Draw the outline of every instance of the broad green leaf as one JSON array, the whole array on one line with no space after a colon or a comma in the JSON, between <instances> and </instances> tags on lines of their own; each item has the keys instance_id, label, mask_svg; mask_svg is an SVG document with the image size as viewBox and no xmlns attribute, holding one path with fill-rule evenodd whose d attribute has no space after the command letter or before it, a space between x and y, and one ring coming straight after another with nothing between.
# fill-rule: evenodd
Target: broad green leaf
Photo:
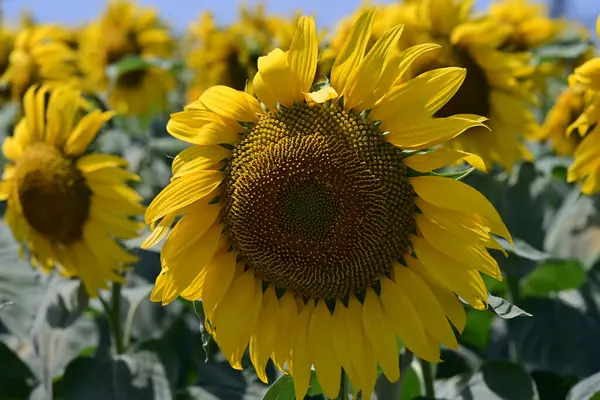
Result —
<instances>
[{"instance_id":1,"label":"broad green leaf","mask_svg":"<svg viewBox=\"0 0 600 400\"><path fill-rule=\"evenodd\" d=\"M317 396L323 394L323 392L319 382L318 381L316 372L313 370L311 370L311 374L310 378L309 387L307 394L309 396Z\"/></svg>"},{"instance_id":2,"label":"broad green leaf","mask_svg":"<svg viewBox=\"0 0 600 400\"><path fill-rule=\"evenodd\" d=\"M600 325L598 321L596 305L590 302L591 296L587 295L572 302L578 306L567 304L563 298L550 298L532 297L526 298L519 304L525 309L533 314L533 318L517 318L508 321L508 336L514 344L516 351L524 363L534 368L552 371L558 374L572 374L581 377L587 376L600 370L600 347L597 342L600 335Z\"/></svg>"},{"instance_id":3,"label":"broad green leaf","mask_svg":"<svg viewBox=\"0 0 600 400\"><path fill-rule=\"evenodd\" d=\"M295 395L293 382L291 376L287 375L283 375L271 386L264 396L263 400L295 400Z\"/></svg>"},{"instance_id":4,"label":"broad green leaf","mask_svg":"<svg viewBox=\"0 0 600 400\"><path fill-rule=\"evenodd\" d=\"M436 398L447 398L465 400L477 399L496 400L537 400L538 396L533 382L531 377L521 365L504 361L487 361L477 372L473 374L468 373L436 382Z\"/></svg>"},{"instance_id":5,"label":"broad green leaf","mask_svg":"<svg viewBox=\"0 0 600 400\"><path fill-rule=\"evenodd\" d=\"M600 396L600 372L590 376L576 384L570 391L568 395L566 400L597 400Z\"/></svg>"},{"instance_id":6,"label":"broad green leaf","mask_svg":"<svg viewBox=\"0 0 600 400\"><path fill-rule=\"evenodd\" d=\"M521 289L523 296L544 296L549 294L549 293L578 288L586 281L586 273L580 263L574 260L562 261L556 261L549 261L539 265L528 275L521 280Z\"/></svg>"}]
</instances>

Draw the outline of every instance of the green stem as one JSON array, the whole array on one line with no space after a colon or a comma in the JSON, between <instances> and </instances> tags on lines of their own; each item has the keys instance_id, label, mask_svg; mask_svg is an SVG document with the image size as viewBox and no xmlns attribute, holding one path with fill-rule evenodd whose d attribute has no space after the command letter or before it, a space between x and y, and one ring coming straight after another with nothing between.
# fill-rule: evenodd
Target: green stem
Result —
<instances>
[{"instance_id":1,"label":"green stem","mask_svg":"<svg viewBox=\"0 0 600 400\"><path fill-rule=\"evenodd\" d=\"M113 343L117 354L121 354L125 352L123 337L123 332L120 321L121 295L121 284L113 282L111 293L110 305L100 295L99 297L107 316L111 330Z\"/></svg>"},{"instance_id":2,"label":"green stem","mask_svg":"<svg viewBox=\"0 0 600 400\"><path fill-rule=\"evenodd\" d=\"M348 387L347 376L344 370L342 368L341 375L340 386L339 393L337 399L340 400L347 400L348 398Z\"/></svg>"},{"instance_id":3,"label":"green stem","mask_svg":"<svg viewBox=\"0 0 600 400\"><path fill-rule=\"evenodd\" d=\"M423 375L423 379L425 388L425 396L434 400L435 396L434 382L432 365L428 362L422 359L419 359L419 363L420 363Z\"/></svg>"}]
</instances>

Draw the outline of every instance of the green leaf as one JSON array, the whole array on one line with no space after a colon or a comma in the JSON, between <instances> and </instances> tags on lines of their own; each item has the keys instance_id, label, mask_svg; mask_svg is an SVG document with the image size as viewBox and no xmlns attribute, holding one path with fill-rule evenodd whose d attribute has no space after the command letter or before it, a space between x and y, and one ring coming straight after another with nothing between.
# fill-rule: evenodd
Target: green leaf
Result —
<instances>
[{"instance_id":1,"label":"green leaf","mask_svg":"<svg viewBox=\"0 0 600 400\"><path fill-rule=\"evenodd\" d=\"M309 396L315 396L322 395L323 391L317 378L317 373L313 370L311 370L311 374L310 378L309 387L307 394Z\"/></svg>"},{"instance_id":2,"label":"green leaf","mask_svg":"<svg viewBox=\"0 0 600 400\"><path fill-rule=\"evenodd\" d=\"M507 399L514 400L537 400L538 398L533 381L523 366L517 364L504 361L487 361L474 375L469 373L438 381L436 387L436 398L448 398L465 400L472 399L501 400Z\"/></svg>"},{"instance_id":3,"label":"green leaf","mask_svg":"<svg viewBox=\"0 0 600 400\"><path fill-rule=\"evenodd\" d=\"M401 372L405 375L404 376L402 384L401 397L402 400L411 400L421 395L421 382L419 377L414 368L410 367L405 369Z\"/></svg>"},{"instance_id":4,"label":"green leaf","mask_svg":"<svg viewBox=\"0 0 600 400\"><path fill-rule=\"evenodd\" d=\"M292 377L288 375L283 375L272 385L266 393L263 400L294 400L295 398L294 386L293 384Z\"/></svg>"},{"instance_id":5,"label":"green leaf","mask_svg":"<svg viewBox=\"0 0 600 400\"><path fill-rule=\"evenodd\" d=\"M469 310L467 314L467 323L465 329L461 335L461 342L483 353L489 342L492 328L492 323L494 319L494 314L486 312L481 312L477 310Z\"/></svg>"},{"instance_id":6,"label":"green leaf","mask_svg":"<svg viewBox=\"0 0 600 400\"><path fill-rule=\"evenodd\" d=\"M27 398L32 389L32 384L36 379L29 368L5 343L0 341L0 392L4 398Z\"/></svg>"},{"instance_id":7,"label":"green leaf","mask_svg":"<svg viewBox=\"0 0 600 400\"><path fill-rule=\"evenodd\" d=\"M504 319L510 319L521 316L531 316L533 315L512 304L506 300L500 297L494 296L488 293L488 304L492 311L497 315Z\"/></svg>"},{"instance_id":8,"label":"green leaf","mask_svg":"<svg viewBox=\"0 0 600 400\"><path fill-rule=\"evenodd\" d=\"M571 388L567 396L566 400L585 400L596 399L600 398L600 372L599 372L581 381Z\"/></svg>"},{"instance_id":9,"label":"green leaf","mask_svg":"<svg viewBox=\"0 0 600 400\"><path fill-rule=\"evenodd\" d=\"M578 307L568 304L560 297L552 298L530 297L523 300L520 304L535 316L531 318L517 318L508 321L508 336L514 344L517 352L524 363L534 369L541 369L554 372L558 374L572 374L581 377L587 376L600 370L600 347L597 342L600 335L600 325L596 314L598 309L595 304L589 302L590 295L579 299L575 298Z\"/></svg>"},{"instance_id":10,"label":"green leaf","mask_svg":"<svg viewBox=\"0 0 600 400\"><path fill-rule=\"evenodd\" d=\"M523 296L544 296L550 293L579 288L586 280L586 273L580 263L573 260L567 261L550 261L539 265L528 275L524 277L520 283Z\"/></svg>"}]
</instances>

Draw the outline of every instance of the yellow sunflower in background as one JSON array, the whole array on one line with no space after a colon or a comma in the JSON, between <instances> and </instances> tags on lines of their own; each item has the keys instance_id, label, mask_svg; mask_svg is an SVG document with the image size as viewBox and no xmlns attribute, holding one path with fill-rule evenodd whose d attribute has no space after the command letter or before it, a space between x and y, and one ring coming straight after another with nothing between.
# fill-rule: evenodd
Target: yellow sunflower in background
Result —
<instances>
[{"instance_id":1,"label":"yellow sunflower in background","mask_svg":"<svg viewBox=\"0 0 600 400\"><path fill-rule=\"evenodd\" d=\"M405 8L408 22L406 26L406 42L411 45L428 42L433 42L442 46L437 52L433 52L418 60L411 72L412 76L434 68L454 66L467 68L466 80L454 97L435 114L441 117L464 113L481 115L488 118L487 127L476 127L448 143L449 147L475 153L483 158L488 169L496 162L509 171L520 160L531 160L532 156L522 142L522 138L539 138L539 127L530 108L534 102L529 79L532 69L529 65L530 53L504 52L498 49L512 33L512 28L490 19L474 19L471 15L471 1L457 0L425 0L418 2L409 2Z\"/></svg>"},{"instance_id":2,"label":"yellow sunflower in background","mask_svg":"<svg viewBox=\"0 0 600 400\"><path fill-rule=\"evenodd\" d=\"M554 39L564 28L564 21L549 18L547 12L547 5L536 2L531 2L528 0L496 0L490 4L489 13L490 17L502 23L509 24L513 29L511 33L502 45L503 49L511 51L528 51L532 49L548 43Z\"/></svg>"},{"instance_id":3,"label":"yellow sunflower in background","mask_svg":"<svg viewBox=\"0 0 600 400\"><path fill-rule=\"evenodd\" d=\"M585 92L586 100L581 114L569 128L567 134L574 135L573 131L577 131L583 138L575 150L573 163L568 169L567 182L578 182L582 184L581 191L586 194L593 194L600 191L600 78L600 56L588 61L576 69L569 79L570 86L575 90ZM600 39L600 16L597 20L597 34Z\"/></svg>"},{"instance_id":4,"label":"yellow sunflower in background","mask_svg":"<svg viewBox=\"0 0 600 400\"><path fill-rule=\"evenodd\" d=\"M128 218L143 213L144 209L136 192L125 183L138 178L124 169L126 161L114 155L100 154L85 154L88 146L105 122L114 114L95 110L84 115L83 100L78 92L61 88L51 89L44 86L29 88L24 97L24 116L16 126L13 136L5 139L2 145L3 154L10 161L5 166L0 189L0 197L8 202L5 218L16 239L27 247L32 263L47 272L56 267L64 276L80 278L90 296L96 296L98 289L107 288L107 282L123 280L118 272L136 258L115 243L115 238L126 239L136 237L141 224Z\"/></svg>"},{"instance_id":5,"label":"yellow sunflower in background","mask_svg":"<svg viewBox=\"0 0 600 400\"><path fill-rule=\"evenodd\" d=\"M138 116L145 115L165 107L167 93L174 88L174 80L170 71L155 63L171 57L173 45L169 30L160 21L155 10L138 7L135 3L125 0L111 0L104 14L84 31L80 42L82 61L89 78L99 91L108 90L108 105L121 114ZM132 62L111 81L107 72L109 68L123 62L127 57Z\"/></svg>"},{"instance_id":6,"label":"yellow sunflower in background","mask_svg":"<svg viewBox=\"0 0 600 400\"><path fill-rule=\"evenodd\" d=\"M188 37L186 63L191 70L192 77L186 97L190 102L195 100L201 95L203 91L214 85L225 85L240 90L244 90L249 79L256 73L257 67L256 63L259 56L277 47L288 47L294 31L297 18L289 19L266 15L264 4L260 3L254 9L250 9L245 6L241 6L239 20L234 24L222 27L216 25L213 16L210 12L206 12L201 15L198 21L191 25Z\"/></svg>"},{"instance_id":7,"label":"yellow sunflower in background","mask_svg":"<svg viewBox=\"0 0 600 400\"><path fill-rule=\"evenodd\" d=\"M550 141L553 149L558 155L565 156L572 156L577 146L581 141L581 136L585 136L587 129L583 130L582 134L572 132L568 130L569 126L575 122L575 121L583 111L586 103L585 96L589 97L589 93L576 88L568 88L558 96L554 105L548 113L542 126L542 136Z\"/></svg>"},{"instance_id":8,"label":"yellow sunflower in background","mask_svg":"<svg viewBox=\"0 0 600 400\"><path fill-rule=\"evenodd\" d=\"M81 85L81 73L76 52L65 41L65 30L57 26L47 25L35 25L19 32L14 41L14 46L10 54L8 66L0 78L0 83L6 85L10 88L12 98L16 101L20 100L28 88L37 83L42 83L49 85L66 84L75 88Z\"/></svg>"},{"instance_id":9,"label":"yellow sunflower in background","mask_svg":"<svg viewBox=\"0 0 600 400\"><path fill-rule=\"evenodd\" d=\"M10 30L0 26L0 77L4 74L8 68L10 63L10 55L13 49L14 45L15 34ZM3 86L0 82L0 102L10 99L11 95L9 87L6 83Z\"/></svg>"},{"instance_id":10,"label":"yellow sunflower in background","mask_svg":"<svg viewBox=\"0 0 600 400\"><path fill-rule=\"evenodd\" d=\"M329 86L311 88L317 65L318 43L314 20L302 16L287 52L277 48L258 60L258 72L253 80L256 96L224 86L211 87L181 112L173 114L166 128L172 135L194 145L174 158L172 182L154 199L145 216L154 233L143 244L147 248L163 238L179 216L162 249L163 268L150 299L166 304L181 296L190 300L202 299L207 327L233 367L239 370L246 347L261 380L266 381L265 366L269 358L292 375L297 399L305 397L313 365L326 396L337 397L343 367L355 389L370 399L379 366L391 382L399 378L397 337L420 358L435 362L440 360L439 343L455 349L458 344L448 319L459 332L465 327L465 313L456 293L477 309L486 308L487 293L480 271L501 280L499 267L486 248L501 249L490 233L511 239L495 208L478 191L457 180L428 173L462 158L483 169L481 158L458 150L420 151L445 142L471 128L484 126L485 117L466 114L435 119L434 115L451 99L465 79L465 69L453 67L431 70L409 81L398 80L418 57L438 46L425 43L399 52L398 43L403 28L399 25L385 32L365 55L375 14L370 10L359 17L334 62Z\"/></svg>"}]
</instances>

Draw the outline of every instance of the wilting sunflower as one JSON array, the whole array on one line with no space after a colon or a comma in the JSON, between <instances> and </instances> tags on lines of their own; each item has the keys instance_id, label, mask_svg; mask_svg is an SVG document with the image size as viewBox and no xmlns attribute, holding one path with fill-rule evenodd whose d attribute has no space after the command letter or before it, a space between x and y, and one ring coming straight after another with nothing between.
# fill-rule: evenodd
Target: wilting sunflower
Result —
<instances>
[{"instance_id":1,"label":"wilting sunflower","mask_svg":"<svg viewBox=\"0 0 600 400\"><path fill-rule=\"evenodd\" d=\"M590 95L582 90L574 88L568 88L558 96L554 105L548 113L542 126L542 136L551 142L552 147L557 154L563 156L572 156L577 146L581 141L581 136L585 136L588 130L582 130L581 135L568 129L575 121L584 110L585 97Z\"/></svg>"},{"instance_id":2,"label":"wilting sunflower","mask_svg":"<svg viewBox=\"0 0 600 400\"><path fill-rule=\"evenodd\" d=\"M197 22L192 24L189 31L186 61L193 75L187 95L188 101L194 101L208 88L215 85L225 85L236 89L243 90L257 71L256 63L259 56L277 47L285 47L289 46L296 24L297 19L288 19L267 15L263 4L259 3L255 9L250 9L245 6L241 6L239 19L233 24L224 27L216 26L212 13L208 12L203 13Z\"/></svg>"},{"instance_id":3,"label":"wilting sunflower","mask_svg":"<svg viewBox=\"0 0 600 400\"><path fill-rule=\"evenodd\" d=\"M456 114L477 114L488 118L487 127L476 127L448 143L449 147L475 153L483 158L489 169L496 162L509 171L515 163L523 159L529 160L533 157L521 142L522 138L538 138L539 128L530 109L534 101L529 77L533 70L529 65L530 53L505 52L498 49L512 33L512 28L506 24L499 24L491 18L475 19L471 16L471 1L457 0L424 0L405 4L404 8L406 25L405 42L409 45L431 42L438 44L442 47L417 61L411 71L410 77L435 68L455 66L467 69L466 80L457 93L445 106L438 110L436 116L444 117Z\"/></svg>"},{"instance_id":4,"label":"wilting sunflower","mask_svg":"<svg viewBox=\"0 0 600 400\"><path fill-rule=\"evenodd\" d=\"M499 22L508 24L513 28L512 32L506 39L502 46L504 49L512 51L527 51L552 41L564 27L564 21L550 18L547 13L547 6L538 2L532 2L528 0L496 0L490 5L489 14L491 17Z\"/></svg>"},{"instance_id":5,"label":"wilting sunflower","mask_svg":"<svg viewBox=\"0 0 600 400\"><path fill-rule=\"evenodd\" d=\"M241 369L241 358L247 348L261 380L266 381L265 366L269 358L292 375L297 399L304 398L313 364L326 396L337 397L342 367L355 387L368 399L377 377L377 363L391 382L399 378L397 336L419 357L431 361L440 361L439 342L454 349L458 345L449 321L461 332L465 324L465 312L455 293L478 309L486 308L487 292L479 272L501 279L500 270L486 248L501 248L489 233L511 238L495 209L478 191L459 181L428 173L462 158L479 167L483 160L467 153L445 149L427 153L419 151L444 142L473 127L482 126L485 118L469 115L432 117L456 92L466 76L464 68L435 69L406 82L397 80L417 57L437 46L428 43L399 52L397 44L403 27L390 28L365 55L374 15L371 10L358 19L334 63L329 86L311 89L317 62L318 47L314 20L302 16L288 51L276 49L258 60L259 70L253 81L257 97L223 86L212 87L182 112L173 114L166 128L173 136L194 144L174 158L172 183L156 197L145 215L154 232L144 245L149 247L165 236L176 218L181 216L162 247L163 268L150 298L166 304L180 296L191 300L202 299L208 328L233 368Z\"/></svg>"},{"instance_id":6,"label":"wilting sunflower","mask_svg":"<svg viewBox=\"0 0 600 400\"><path fill-rule=\"evenodd\" d=\"M568 169L567 181L572 182L582 182L581 191L586 194L597 193L600 189L600 157L598 157L600 149L600 56L588 61L576 69L569 79L570 86L579 92L585 92L586 100L581 114L569 128L567 134L573 135L572 131L576 130L583 138L575 150L573 163ZM597 21L597 34L600 39L600 16Z\"/></svg>"},{"instance_id":7,"label":"wilting sunflower","mask_svg":"<svg viewBox=\"0 0 600 400\"><path fill-rule=\"evenodd\" d=\"M5 167L0 190L1 198L8 201L5 217L16 239L26 246L33 264L47 272L55 267L66 277L79 277L90 295L96 296L98 289L107 288L107 282L123 280L118 272L135 258L114 242L115 238L127 239L137 236L140 223L128 218L143 213L144 209L139 203L140 197L125 182L138 178L122 168L127 162L116 156L104 154L86 154L88 146L104 123L114 114L95 110L84 115L84 103L77 92L64 89L52 89L31 87L24 96L24 117L16 126L13 136L5 139L2 146L4 156L10 161Z\"/></svg>"},{"instance_id":8,"label":"wilting sunflower","mask_svg":"<svg viewBox=\"0 0 600 400\"><path fill-rule=\"evenodd\" d=\"M9 65L0 78L0 83L9 85L13 100L19 101L29 87L37 83L42 83L49 85L66 84L74 88L81 85L81 72L78 66L77 54L65 41L65 30L57 26L47 25L36 25L21 31L16 37L13 49L9 57Z\"/></svg>"},{"instance_id":9,"label":"wilting sunflower","mask_svg":"<svg viewBox=\"0 0 600 400\"><path fill-rule=\"evenodd\" d=\"M82 33L81 48L83 64L88 75L98 90L108 90L108 100L110 107L124 115L146 115L165 106L167 93L174 87L174 80L169 70L159 66L158 62L171 56L173 43L168 30L159 20L155 10L142 8L127 0L111 0L106 11L99 20L91 25ZM107 68L123 62L128 58L130 66L124 68L112 82L107 73Z\"/></svg>"}]
</instances>

